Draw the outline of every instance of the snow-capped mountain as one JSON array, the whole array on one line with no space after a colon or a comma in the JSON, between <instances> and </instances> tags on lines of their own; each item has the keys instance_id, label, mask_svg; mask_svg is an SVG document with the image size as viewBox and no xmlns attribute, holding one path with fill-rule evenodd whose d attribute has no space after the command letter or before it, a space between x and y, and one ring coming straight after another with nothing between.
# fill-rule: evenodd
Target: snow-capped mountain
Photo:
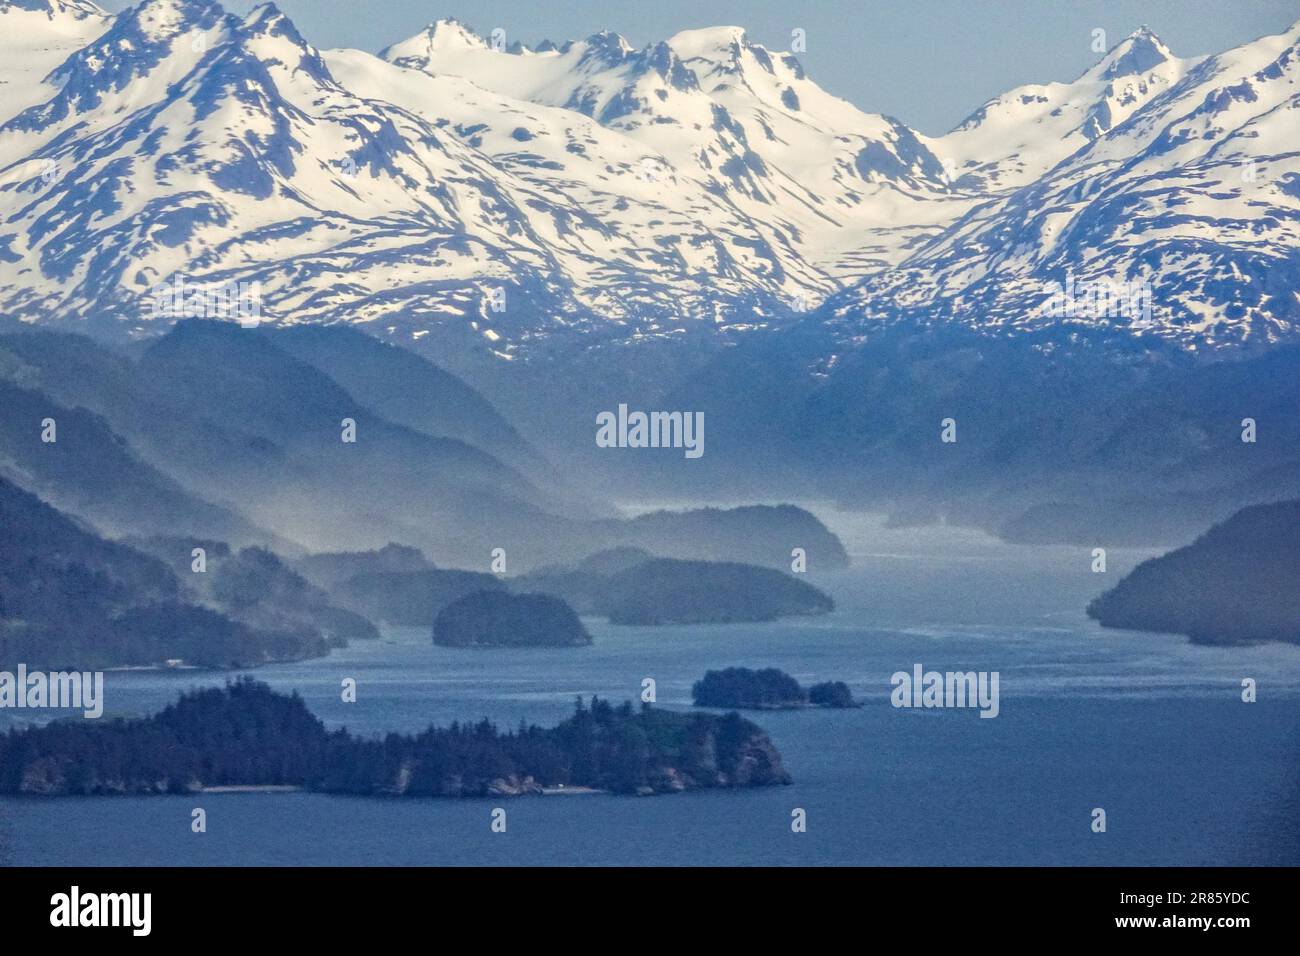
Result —
<instances>
[{"instance_id":1,"label":"snow-capped mountain","mask_svg":"<svg viewBox=\"0 0 1300 956\"><path fill-rule=\"evenodd\" d=\"M45 103L27 108L0 126L7 147L25 154L4 170L0 199L8 211L0 246L0 282L10 311L114 319L135 327L150 318L151 289L179 274L199 283L259 282L264 318L382 320L391 308L471 316L481 308L475 285L503 281L538 292L551 310L571 299L556 252L604 244L605 228L586 211L564 203L505 172L456 137L388 103L365 100L338 84L319 55L272 5L260 7L242 21L208 0L150 0L120 16L102 36L67 59L48 78L59 91Z\"/></svg>"},{"instance_id":2,"label":"snow-capped mountain","mask_svg":"<svg viewBox=\"0 0 1300 956\"><path fill-rule=\"evenodd\" d=\"M382 97L448 132L488 157L496 167L549 196L563 200L602 230L602 236L576 243L563 231L552 246L583 310L606 319L639 323L638 334L652 334L659 320L702 319L724 324L757 309L762 314L788 310L787 302L812 289L819 299L836 288L791 240L783 223L758 217L698 181L676 173L641 144L574 111L522 102L480 87L461 77L402 68L360 51L344 50L325 54L331 71L350 88L370 98Z\"/></svg>"},{"instance_id":3,"label":"snow-capped mountain","mask_svg":"<svg viewBox=\"0 0 1300 956\"><path fill-rule=\"evenodd\" d=\"M1285 133L1295 119L1295 30L1211 58L1177 59L1145 28L1124 40L1074 83L1022 87L992 101L946 137L928 138L887 117L863 112L817 87L792 54L764 49L735 26L686 31L638 50L613 33L531 48L482 38L455 21L441 21L376 56L356 50L316 51L272 4L235 17L211 0L148 0L113 18L84 0L0 0L0 311L25 321L92 321L104 329L139 330L175 316L156 308L161 284L239 284L255 289L263 322L356 322L415 346L505 360L610 342L737 334L790 321L827 300L817 319L857 336L871 321L917 317L1003 326L1041 325L1052 282L1149 281L1154 305L1137 327L1194 347L1291 338L1296 323L1296 154Z\"/></svg>"},{"instance_id":4,"label":"snow-capped mountain","mask_svg":"<svg viewBox=\"0 0 1300 956\"><path fill-rule=\"evenodd\" d=\"M727 49L697 38L677 37L720 97L725 55L778 107L751 96L753 115L734 118L663 43L638 54L607 35L547 53L501 54L451 24L440 24L409 44L426 55L473 50L506 66L544 64L556 75L573 69L583 109L541 105L486 90L468 77L433 73L410 52L387 51L401 66L348 50L322 57L274 6L262 6L241 21L210 0L145 0L55 67L42 79L49 98L20 109L2 125L0 302L17 317L94 318L141 328L150 317L151 290L179 275L194 283L258 283L263 318L274 321L348 320L420 335L449 325L505 358L538 337L608 321L632 336L670 333L683 321L749 324L818 300L842 284L837 259L857 257L864 223L893 217L896 206L944 206L944 212L905 216L912 232L917 219L949 219L959 210L936 177L937 162L906 129L833 100L737 33ZM875 135L840 136L839 156L822 164L839 191L809 187L816 157L830 152L834 111ZM632 136L628 128L663 126L674 111L696 142L667 155L681 135ZM669 100L652 116L634 104L659 92ZM506 290L505 309L488 306L497 287Z\"/></svg>"},{"instance_id":5,"label":"snow-capped mountain","mask_svg":"<svg viewBox=\"0 0 1300 956\"><path fill-rule=\"evenodd\" d=\"M821 274L811 283L814 293L902 260L910 244L970 207L970 200L952 194L942 166L922 137L888 117L864 113L817 87L792 54L766 50L737 26L690 30L636 51L620 36L604 32L578 42L498 49L454 21L440 21L416 37L385 50L380 56L399 66L435 75L460 77L519 102L554 108L588 117L639 151L640 175L672 183L672 193L705 191L756 224L779 258L793 253ZM478 123L493 127L493 117L480 114Z\"/></svg>"},{"instance_id":6,"label":"snow-capped mountain","mask_svg":"<svg viewBox=\"0 0 1300 956\"><path fill-rule=\"evenodd\" d=\"M1122 41L1074 82L1022 85L988 102L935 144L960 187L989 193L1025 185L1119 124L1181 79L1202 58L1182 59L1175 57L1157 36L1144 26Z\"/></svg>"},{"instance_id":7,"label":"snow-capped mountain","mask_svg":"<svg viewBox=\"0 0 1300 956\"><path fill-rule=\"evenodd\" d=\"M110 16L88 0L0 0L0 104L6 117L48 98L56 89L45 85L45 77L71 54L99 36L109 26Z\"/></svg>"},{"instance_id":8,"label":"snow-capped mountain","mask_svg":"<svg viewBox=\"0 0 1300 956\"><path fill-rule=\"evenodd\" d=\"M1164 49L1146 33L1135 35L1127 56L1143 51L1143 89L1158 90L1141 106L1103 131L1096 125L1087 143L1030 183L971 212L899 268L878 274L827 307L855 327L902 315L981 327L1042 329L1083 325L1163 338L1187 349L1258 348L1298 337L1300 314L1300 159L1293 136L1300 127L1300 22L1285 32L1198 61L1159 61ZM1077 99L1066 124L1083 114Z\"/></svg>"}]
</instances>

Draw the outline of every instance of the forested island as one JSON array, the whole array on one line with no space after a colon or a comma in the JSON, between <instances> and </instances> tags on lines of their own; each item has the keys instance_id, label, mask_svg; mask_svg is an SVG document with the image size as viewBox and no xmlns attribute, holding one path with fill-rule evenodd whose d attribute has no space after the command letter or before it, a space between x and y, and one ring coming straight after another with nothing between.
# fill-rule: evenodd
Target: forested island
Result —
<instances>
[{"instance_id":1,"label":"forested island","mask_svg":"<svg viewBox=\"0 0 1300 956\"><path fill-rule=\"evenodd\" d=\"M1208 531L1191 544L1140 564L1114 588L1093 600L1087 613L1106 627L1181 633L1202 644L1243 644L1276 641L1300 643L1300 500L1247 507Z\"/></svg>"},{"instance_id":2,"label":"forested island","mask_svg":"<svg viewBox=\"0 0 1300 956\"><path fill-rule=\"evenodd\" d=\"M223 687L191 691L157 714L143 719L62 720L0 736L0 792L9 794L64 795L189 793L213 786L295 787L327 793L382 796L464 797L537 793L548 787L584 787L624 794L657 794L696 789L764 786L790 783L780 757L765 731L736 714L680 713L599 700L577 701L573 715L553 728L526 726L504 733L487 721L430 728L416 735L393 734L366 740L341 729L329 732L297 695L283 695L246 676Z\"/></svg>"},{"instance_id":3,"label":"forested island","mask_svg":"<svg viewBox=\"0 0 1300 956\"><path fill-rule=\"evenodd\" d=\"M789 574L766 567L741 563L660 558L638 548L620 548L598 553L575 566L544 569L511 582L512 588L542 591L560 595L582 613L606 616L614 625L648 625L768 622L782 617L824 614L834 609L834 601L819 589Z\"/></svg>"},{"instance_id":4,"label":"forested island","mask_svg":"<svg viewBox=\"0 0 1300 956\"><path fill-rule=\"evenodd\" d=\"M514 594L503 591L477 591L454 601L439 612L433 627L433 643L446 646L471 647L506 646L517 647L540 646L576 646L592 644L592 639L571 607L559 598L543 594Z\"/></svg>"},{"instance_id":5,"label":"forested island","mask_svg":"<svg viewBox=\"0 0 1300 956\"><path fill-rule=\"evenodd\" d=\"M832 708L849 708L857 706L847 685L840 681L820 682L805 690L793 677L775 668L756 670L740 667L711 670L692 686L694 705L704 707L771 710L803 708L809 706Z\"/></svg>"}]
</instances>

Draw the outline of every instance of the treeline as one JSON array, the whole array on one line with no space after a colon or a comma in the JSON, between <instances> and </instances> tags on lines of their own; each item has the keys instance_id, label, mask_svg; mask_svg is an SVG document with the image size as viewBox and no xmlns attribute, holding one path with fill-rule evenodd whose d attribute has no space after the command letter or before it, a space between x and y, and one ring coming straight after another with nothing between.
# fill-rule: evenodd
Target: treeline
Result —
<instances>
[{"instance_id":1,"label":"treeline","mask_svg":"<svg viewBox=\"0 0 1300 956\"><path fill-rule=\"evenodd\" d=\"M222 688L191 691L156 715L143 719L59 720L42 727L13 730L0 739L0 792L33 794L184 793L212 786L297 786L322 792L367 795L456 797L527 793L562 785L644 794L710 787L762 786L790 782L778 752L762 729L737 715L685 714L592 699L586 706L579 697L572 716L551 729L526 724L506 733L487 721L430 728L417 735L390 734L381 738L358 738L344 729L328 731L297 695L283 695L250 678L242 678Z\"/></svg>"}]
</instances>

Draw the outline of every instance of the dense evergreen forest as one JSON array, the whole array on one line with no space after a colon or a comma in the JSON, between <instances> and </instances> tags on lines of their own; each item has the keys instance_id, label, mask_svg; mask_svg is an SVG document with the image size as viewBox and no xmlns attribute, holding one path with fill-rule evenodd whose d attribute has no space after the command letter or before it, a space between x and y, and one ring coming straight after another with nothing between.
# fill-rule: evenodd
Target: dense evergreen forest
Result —
<instances>
[{"instance_id":1,"label":"dense evergreen forest","mask_svg":"<svg viewBox=\"0 0 1300 956\"><path fill-rule=\"evenodd\" d=\"M278 693L246 676L224 687L191 691L159 713L144 719L59 720L42 727L14 730L0 738L0 792L35 794L183 793L213 786L295 786L334 794L455 797L538 792L545 786L581 786L621 793L651 794L700 788L756 786L789 783L778 752L762 729L736 714L682 713L578 698L573 715L551 729L525 725L505 733L487 721L432 727L416 735L391 734L366 740L341 729L329 731L298 696Z\"/></svg>"}]
</instances>

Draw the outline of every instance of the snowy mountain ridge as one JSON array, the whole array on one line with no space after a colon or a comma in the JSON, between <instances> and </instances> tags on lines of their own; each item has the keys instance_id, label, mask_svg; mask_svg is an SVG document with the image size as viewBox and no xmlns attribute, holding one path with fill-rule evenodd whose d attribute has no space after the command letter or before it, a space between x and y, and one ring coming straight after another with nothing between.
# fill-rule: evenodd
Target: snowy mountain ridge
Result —
<instances>
[{"instance_id":1,"label":"snowy mountain ridge","mask_svg":"<svg viewBox=\"0 0 1300 956\"><path fill-rule=\"evenodd\" d=\"M986 104L946 137L927 137L888 117L863 112L816 86L793 54L765 49L736 26L686 31L638 50L614 33L532 48L482 38L455 21L440 21L379 53L315 50L271 3L238 18L211 0L148 0L112 18L84 0L8 0L0 4L0 179L0 308L25 322L87 323L110 331L148 332L152 289L175 278L258 289L262 320L275 323L350 321L414 344L508 360L588 343L724 335L796 321L813 309L853 337L877 322L919 317L1016 328L1044 321L1043 305L1065 280L1150 282L1155 308L1140 331L1198 349L1287 340L1296 334L1298 162L1284 131L1296 118L1296 29L1211 57L1178 59L1145 27L1125 39L1076 81L1018 88Z\"/></svg>"}]
</instances>

